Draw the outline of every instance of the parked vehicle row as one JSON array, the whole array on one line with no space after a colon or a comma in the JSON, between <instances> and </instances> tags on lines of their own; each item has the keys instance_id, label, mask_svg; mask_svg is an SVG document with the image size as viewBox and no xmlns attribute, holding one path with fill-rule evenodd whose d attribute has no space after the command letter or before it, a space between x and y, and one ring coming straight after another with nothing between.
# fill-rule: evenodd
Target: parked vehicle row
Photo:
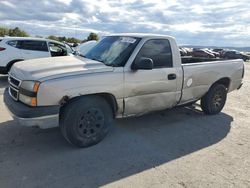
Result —
<instances>
[{"instance_id":1,"label":"parked vehicle row","mask_svg":"<svg viewBox=\"0 0 250 188\"><path fill-rule=\"evenodd\" d=\"M248 55L246 55L238 51L234 50L229 50L231 51L226 51L223 53L222 54L222 58L229 59L244 59L242 60L246 61L250 59L250 56Z\"/></svg>"},{"instance_id":2,"label":"parked vehicle row","mask_svg":"<svg viewBox=\"0 0 250 188\"><path fill-rule=\"evenodd\" d=\"M195 57L199 57L212 58L216 58L217 57L215 53L217 52L213 53L212 51L204 49L193 49L193 50L192 56Z\"/></svg>"},{"instance_id":3,"label":"parked vehicle row","mask_svg":"<svg viewBox=\"0 0 250 188\"><path fill-rule=\"evenodd\" d=\"M249 60L250 58L250 56L242 53L238 51L234 50L221 49L217 48L218 49L199 48L190 48L180 47L179 49L181 56L190 56L194 57L211 58L215 58L232 59L242 59L245 61Z\"/></svg>"}]
</instances>

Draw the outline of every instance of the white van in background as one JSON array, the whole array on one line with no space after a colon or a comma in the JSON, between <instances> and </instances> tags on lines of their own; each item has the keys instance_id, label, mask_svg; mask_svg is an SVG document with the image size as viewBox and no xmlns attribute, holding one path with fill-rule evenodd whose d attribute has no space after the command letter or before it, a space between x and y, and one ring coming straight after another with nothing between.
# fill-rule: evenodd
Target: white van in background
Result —
<instances>
[{"instance_id":1,"label":"white van in background","mask_svg":"<svg viewBox=\"0 0 250 188\"><path fill-rule=\"evenodd\" d=\"M59 42L47 39L42 38L20 37L3 37L1 38L0 39L0 74L7 74L14 63L18 62L19 61L38 58L48 57L65 56L72 54L76 53L75 52L71 47L66 44Z\"/></svg>"}]
</instances>

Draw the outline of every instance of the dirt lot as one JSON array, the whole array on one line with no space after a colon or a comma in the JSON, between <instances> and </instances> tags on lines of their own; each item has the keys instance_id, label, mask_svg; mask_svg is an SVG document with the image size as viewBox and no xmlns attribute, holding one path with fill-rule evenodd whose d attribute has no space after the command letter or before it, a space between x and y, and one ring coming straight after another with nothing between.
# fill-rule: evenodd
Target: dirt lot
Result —
<instances>
[{"instance_id":1,"label":"dirt lot","mask_svg":"<svg viewBox=\"0 0 250 188\"><path fill-rule=\"evenodd\" d=\"M77 149L68 144L62 137L58 129L41 130L37 128L20 127L11 119L2 103L2 91L7 82L7 77L0 77L0 179L0 188L11 187L11 188L20 187L98 187L102 186L113 187L250 187L250 96L250 61L246 67L246 75L242 89L230 94L225 108L219 115L211 116L205 116L198 109L179 108L151 114L138 118L125 119L116 121L116 125L106 139L97 145L86 149Z\"/></svg>"}]
</instances>

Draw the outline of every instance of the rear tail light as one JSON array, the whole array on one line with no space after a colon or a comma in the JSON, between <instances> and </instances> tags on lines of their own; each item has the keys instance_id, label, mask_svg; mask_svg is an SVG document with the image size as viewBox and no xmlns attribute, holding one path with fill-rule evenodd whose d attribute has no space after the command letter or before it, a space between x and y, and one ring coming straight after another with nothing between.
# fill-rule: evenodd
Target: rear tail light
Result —
<instances>
[{"instance_id":1,"label":"rear tail light","mask_svg":"<svg viewBox=\"0 0 250 188\"><path fill-rule=\"evenodd\" d=\"M4 51L5 49L6 48L0 47L0 51Z\"/></svg>"}]
</instances>

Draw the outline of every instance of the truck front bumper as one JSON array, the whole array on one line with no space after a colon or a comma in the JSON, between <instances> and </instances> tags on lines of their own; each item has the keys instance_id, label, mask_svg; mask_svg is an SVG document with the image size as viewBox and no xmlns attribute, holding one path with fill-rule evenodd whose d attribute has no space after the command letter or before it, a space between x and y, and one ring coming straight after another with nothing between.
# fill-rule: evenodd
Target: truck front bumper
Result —
<instances>
[{"instance_id":1,"label":"truck front bumper","mask_svg":"<svg viewBox=\"0 0 250 188\"><path fill-rule=\"evenodd\" d=\"M30 107L20 102L16 101L12 99L8 92L8 88L6 88L4 92L4 102L7 108L14 120L15 120L20 124L26 126L37 126L43 129L49 128L56 127L59 125L59 113L60 107L59 105L55 106L48 106L34 107Z\"/></svg>"}]
</instances>

